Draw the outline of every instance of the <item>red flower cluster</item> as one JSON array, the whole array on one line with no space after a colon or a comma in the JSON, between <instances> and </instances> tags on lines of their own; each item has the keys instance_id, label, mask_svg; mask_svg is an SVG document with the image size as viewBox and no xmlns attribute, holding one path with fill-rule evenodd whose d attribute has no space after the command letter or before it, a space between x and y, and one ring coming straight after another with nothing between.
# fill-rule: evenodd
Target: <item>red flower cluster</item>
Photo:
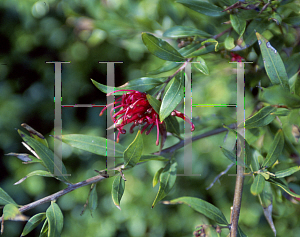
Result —
<instances>
[{"instance_id":1,"label":"red flower cluster","mask_svg":"<svg viewBox=\"0 0 300 237\"><path fill-rule=\"evenodd\" d=\"M141 131L142 134L150 124L152 125L146 133L147 136L156 125L157 129L157 136L156 145L160 144L159 143L159 139L160 125L164 123L160 121L159 116L149 103L147 99L146 94L138 91L132 90L118 90L111 93L107 94L107 96L111 95L116 92L123 91L127 91L127 93L123 94L122 97L118 98L115 102L108 105L100 112L100 117L106 109L114 104L118 105L114 107L113 106L110 112L113 121L118 131L117 142L119 142L120 133L125 135L126 131L123 127L127 124L133 123L130 129L130 133L133 133L133 127L140 125L144 125ZM187 121L191 126L191 131L194 131L194 126L189 119L182 113L176 110L174 110L170 115L179 117ZM118 112L112 115L113 111L118 108L122 108Z\"/></svg>"},{"instance_id":2,"label":"red flower cluster","mask_svg":"<svg viewBox=\"0 0 300 237\"><path fill-rule=\"evenodd\" d=\"M231 62L236 62L234 61L241 62L245 59L244 58L237 54L231 52L230 55L231 53Z\"/></svg>"}]
</instances>

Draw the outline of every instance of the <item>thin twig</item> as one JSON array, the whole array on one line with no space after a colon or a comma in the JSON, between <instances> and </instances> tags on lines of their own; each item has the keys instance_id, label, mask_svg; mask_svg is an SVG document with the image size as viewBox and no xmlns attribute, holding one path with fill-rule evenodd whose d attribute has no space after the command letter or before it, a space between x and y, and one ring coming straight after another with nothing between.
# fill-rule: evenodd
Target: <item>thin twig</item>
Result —
<instances>
[{"instance_id":1,"label":"thin twig","mask_svg":"<svg viewBox=\"0 0 300 237\"><path fill-rule=\"evenodd\" d=\"M211 183L209 187L206 188L206 190L209 190L221 176L227 173L229 170L234 164L235 163L230 163L232 164L229 164L227 168L217 176L216 177L212 183Z\"/></svg>"},{"instance_id":2,"label":"thin twig","mask_svg":"<svg viewBox=\"0 0 300 237\"><path fill-rule=\"evenodd\" d=\"M220 128L214 129L205 133L192 137L192 141L194 141L207 137L218 134L224 132L229 131L226 128L222 127ZM176 144L168 148L162 150L160 154L171 153L175 152L178 149L184 146L184 140L181 140ZM228 126L229 128L234 129L236 128L236 124L232 124Z\"/></svg>"},{"instance_id":3,"label":"thin twig","mask_svg":"<svg viewBox=\"0 0 300 237\"><path fill-rule=\"evenodd\" d=\"M107 178L107 177L101 175L97 175L84 181L79 182L75 184L73 184L62 190L53 194L36 201L23 206L18 210L22 213L34 208L42 204L53 201L66 194L84 186L90 185L91 184L96 183L103 180ZM3 217L4 216L0 217L0 222L1 222Z\"/></svg>"},{"instance_id":4,"label":"thin twig","mask_svg":"<svg viewBox=\"0 0 300 237\"><path fill-rule=\"evenodd\" d=\"M222 32L212 37L214 39L216 39L222 36L226 33L233 29L231 26L230 28L229 28Z\"/></svg>"}]
</instances>

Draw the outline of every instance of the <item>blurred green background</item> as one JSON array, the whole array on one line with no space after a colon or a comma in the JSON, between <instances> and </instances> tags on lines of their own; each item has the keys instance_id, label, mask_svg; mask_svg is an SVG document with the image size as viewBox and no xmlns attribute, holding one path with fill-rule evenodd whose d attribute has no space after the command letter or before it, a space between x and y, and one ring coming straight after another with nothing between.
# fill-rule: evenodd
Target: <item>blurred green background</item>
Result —
<instances>
[{"instance_id":1,"label":"blurred green background","mask_svg":"<svg viewBox=\"0 0 300 237\"><path fill-rule=\"evenodd\" d=\"M35 169L42 169L38 164L24 165L17 158L3 155L10 152L23 153L27 152L14 128L21 128L20 123L26 123L46 136L52 148L53 140L49 135L53 135L54 119L54 65L45 63L51 61L71 61L62 65L62 104L106 104L106 96L91 84L90 78L104 84L106 83L106 65L97 63L101 61L118 61L124 63L115 65L116 86L120 86L129 80L145 76L150 71L160 67L163 61L148 53L141 39L141 32L150 32L160 37L164 31L175 25L190 25L215 35L228 27L219 20L198 14L171 0L96 0L49 0L43 1L21 0L1 0L0 5L0 114L0 186L13 197L18 204L26 204L63 189L65 185L54 179L39 177L31 177L17 186L12 185ZM58 199L57 202L64 214L64 228L61 237L97 236L140 237L181 236L191 236L197 225L211 223L208 219L184 205L170 206L160 204L151 209L158 187L152 188L152 177L158 169L164 166L162 162L152 161L125 172L127 181L124 195L121 201L122 212L116 208L111 199L111 187L113 178L97 184L99 201L97 210L91 216L88 209L81 217L81 213L90 187L81 188ZM190 196L202 198L220 208L229 220L235 182L234 176L224 176L208 192L206 189L218 174L224 170L230 163L221 153L219 145L231 149L236 139L229 134L224 145L225 133L197 141L193 143L193 172L202 176L188 177L178 177L172 192L164 199L168 200L182 196ZM193 103L236 103L236 80L234 68L226 52L222 54L204 55L210 70L209 77L193 71ZM99 117L100 108L62 108L63 134L84 134L105 136L106 116ZM240 220L241 227L248 236L272 236L272 232L265 218L257 198L250 194L250 178L246 178ZM95 175L94 169L100 170L105 168L105 157L101 157L63 145L63 158L72 182L79 182ZM300 236L299 213L300 207L284 199L278 203L274 203L274 221L279 236ZM193 115L196 128L195 135L235 121L235 108L193 108ZM24 223L5 221L4 237L20 236ZM251 84L246 82L246 117L250 115L254 107L256 92L250 88ZM142 136L147 146L145 153L156 152L155 139L156 130L148 136ZM179 173L183 173L183 148L174 154L179 164ZM49 204L47 203L25 213L29 216L45 211ZM134 139L135 133L121 136L121 144L128 145ZM177 142L177 138L168 138L165 147L169 146ZM38 236L39 227L29 236ZM234 175L235 167L228 172ZM177 42L168 40L175 47ZM226 236L229 232L223 231L222 236Z\"/></svg>"}]
</instances>

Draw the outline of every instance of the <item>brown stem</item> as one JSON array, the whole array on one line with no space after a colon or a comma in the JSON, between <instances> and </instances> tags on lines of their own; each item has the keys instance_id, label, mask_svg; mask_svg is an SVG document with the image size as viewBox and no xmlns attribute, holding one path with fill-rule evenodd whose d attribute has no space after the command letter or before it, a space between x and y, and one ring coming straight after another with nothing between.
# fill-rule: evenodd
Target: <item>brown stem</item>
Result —
<instances>
[{"instance_id":1,"label":"brown stem","mask_svg":"<svg viewBox=\"0 0 300 237\"><path fill-rule=\"evenodd\" d=\"M238 232L238 223L240 212L242 196L243 187L244 173L244 167L237 165L237 169L236 184L235 189L234 198L231 216L231 228L230 237L236 237Z\"/></svg>"},{"instance_id":2,"label":"brown stem","mask_svg":"<svg viewBox=\"0 0 300 237\"><path fill-rule=\"evenodd\" d=\"M108 178L106 177L101 175L97 175L84 181L79 182L75 184L73 184L62 190L53 194L36 201L23 206L18 210L22 213L34 208L42 204L53 201L62 196L79 188L101 181L104 179ZM3 217L4 216L0 217L0 222L1 222Z\"/></svg>"},{"instance_id":3,"label":"brown stem","mask_svg":"<svg viewBox=\"0 0 300 237\"><path fill-rule=\"evenodd\" d=\"M231 29L232 31L232 27L229 28L222 32L212 37L214 39L216 39L222 36L226 33L230 31Z\"/></svg>"},{"instance_id":4,"label":"brown stem","mask_svg":"<svg viewBox=\"0 0 300 237\"><path fill-rule=\"evenodd\" d=\"M192 137L192 141L194 141L207 137L218 134L229 130L223 127L221 128L214 129L205 133ZM176 151L178 149L184 146L184 140L181 140L176 144L168 148L162 150L160 154L168 153L172 153ZM236 124L232 124L228 126L229 128L234 129L236 128Z\"/></svg>"}]
</instances>

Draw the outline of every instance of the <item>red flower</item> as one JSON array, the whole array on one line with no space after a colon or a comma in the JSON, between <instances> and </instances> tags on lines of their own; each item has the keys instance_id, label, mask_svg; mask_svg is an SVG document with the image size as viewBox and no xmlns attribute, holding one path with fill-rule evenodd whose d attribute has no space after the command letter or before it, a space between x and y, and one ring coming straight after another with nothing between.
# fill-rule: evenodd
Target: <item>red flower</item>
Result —
<instances>
[{"instance_id":1,"label":"red flower","mask_svg":"<svg viewBox=\"0 0 300 237\"><path fill-rule=\"evenodd\" d=\"M159 116L149 103L147 99L146 94L138 91L132 90L118 90L111 93L107 94L107 96L111 95L116 92L123 91L127 91L127 93L123 94L122 97L118 98L115 102L108 105L100 112L100 117L106 109L114 104L118 105L114 107L113 106L110 112L112 120L114 121L115 126L119 132L117 136L117 143L119 140L120 134L125 134L126 132L124 125L132 123L132 125L130 128L130 133L133 133L133 127L140 125L144 125L141 131L142 134L150 124L151 125L150 129L146 133L147 136L156 125L157 129L157 136L156 145L160 144L159 143L159 132L163 133L161 128L160 130L160 126L165 122L160 122ZM195 127L187 117L182 113L176 110L174 110L170 115L179 117L187 121L191 126L191 131L194 131ZM112 116L113 110L119 108L120 110Z\"/></svg>"},{"instance_id":2,"label":"red flower","mask_svg":"<svg viewBox=\"0 0 300 237\"><path fill-rule=\"evenodd\" d=\"M231 52L230 55L231 53L231 62L238 61L236 62L240 62L244 61L244 58L237 54Z\"/></svg>"}]
</instances>

